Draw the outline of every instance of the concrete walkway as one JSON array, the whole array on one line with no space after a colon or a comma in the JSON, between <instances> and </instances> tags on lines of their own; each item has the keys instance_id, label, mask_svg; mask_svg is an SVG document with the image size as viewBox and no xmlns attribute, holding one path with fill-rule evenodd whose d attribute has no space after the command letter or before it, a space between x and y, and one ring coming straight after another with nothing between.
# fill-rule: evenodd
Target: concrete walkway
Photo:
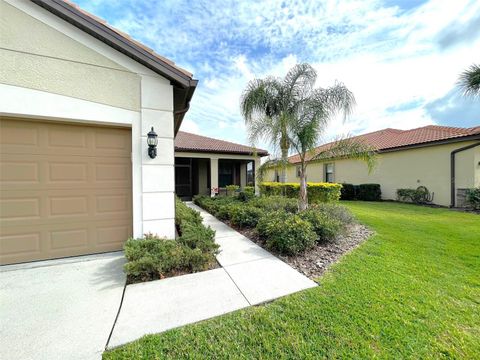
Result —
<instances>
[{"instance_id":1,"label":"concrete walkway","mask_svg":"<svg viewBox=\"0 0 480 360\"><path fill-rule=\"evenodd\" d=\"M190 207L200 212L205 223L216 231L215 241L220 245L220 254L216 257L222 268L151 282L130 285L126 287L123 303L109 343L108 348L115 347L132 341L146 334L162 332L170 329L217 316L253 305L260 304L302 290L316 286L316 283L307 278L242 235L192 203L188 203Z\"/></svg>"}]
</instances>

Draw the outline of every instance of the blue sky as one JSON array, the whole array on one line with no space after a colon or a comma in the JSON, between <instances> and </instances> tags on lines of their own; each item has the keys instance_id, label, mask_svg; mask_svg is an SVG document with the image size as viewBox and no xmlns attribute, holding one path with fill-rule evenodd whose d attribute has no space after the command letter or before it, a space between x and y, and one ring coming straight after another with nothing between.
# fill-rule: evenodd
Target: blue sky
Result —
<instances>
[{"instance_id":1,"label":"blue sky","mask_svg":"<svg viewBox=\"0 0 480 360\"><path fill-rule=\"evenodd\" d=\"M308 62L318 70L318 86L326 87L338 80L344 82L355 94L357 105L353 114L345 123L338 119L333 119L324 140L344 134L356 134L388 127L406 129L431 124L468 127L480 124L480 102L462 98L455 86L459 73L473 63L480 63L480 2L476 0L433 0L427 1L361 0L325 0L319 1L297 0L246 0L238 1L197 0L193 1L175 0L74 0L83 8L105 19L110 23L193 73L200 81L189 111L182 126L183 130L242 143L247 141L245 126L239 112L239 98L247 82L255 77L282 76L296 63Z\"/></svg>"}]
</instances>

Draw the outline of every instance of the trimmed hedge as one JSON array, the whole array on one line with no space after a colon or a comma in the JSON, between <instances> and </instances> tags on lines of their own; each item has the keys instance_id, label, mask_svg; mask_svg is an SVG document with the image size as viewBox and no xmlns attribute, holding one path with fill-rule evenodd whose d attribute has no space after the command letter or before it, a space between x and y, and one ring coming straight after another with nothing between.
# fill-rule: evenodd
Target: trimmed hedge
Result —
<instances>
[{"instance_id":1,"label":"trimmed hedge","mask_svg":"<svg viewBox=\"0 0 480 360\"><path fill-rule=\"evenodd\" d=\"M351 200L374 201L381 201L381 189L380 184L363 184L357 185L342 183L341 195L340 200Z\"/></svg>"},{"instance_id":2,"label":"trimmed hedge","mask_svg":"<svg viewBox=\"0 0 480 360\"><path fill-rule=\"evenodd\" d=\"M129 283L159 279L180 274L200 271L208 269L215 261L215 256L218 252L219 247L214 241L215 231L203 225L200 213L188 207L177 198L176 203L176 214L175 223L180 236L173 240L159 237L152 234L147 234L141 239L129 238L124 246L125 256L128 261L123 267L127 275Z\"/></svg>"},{"instance_id":3,"label":"trimmed hedge","mask_svg":"<svg viewBox=\"0 0 480 360\"><path fill-rule=\"evenodd\" d=\"M310 203L315 203L337 201L340 199L342 185L334 183L309 183L307 185L307 190L308 198ZM292 198L298 198L300 188L300 184L296 183L263 182L259 185L261 194L266 196L281 195Z\"/></svg>"},{"instance_id":4,"label":"trimmed hedge","mask_svg":"<svg viewBox=\"0 0 480 360\"><path fill-rule=\"evenodd\" d=\"M381 189L379 184L360 184L357 191L357 195L356 195L358 200L369 201L380 201L381 199Z\"/></svg>"}]
</instances>

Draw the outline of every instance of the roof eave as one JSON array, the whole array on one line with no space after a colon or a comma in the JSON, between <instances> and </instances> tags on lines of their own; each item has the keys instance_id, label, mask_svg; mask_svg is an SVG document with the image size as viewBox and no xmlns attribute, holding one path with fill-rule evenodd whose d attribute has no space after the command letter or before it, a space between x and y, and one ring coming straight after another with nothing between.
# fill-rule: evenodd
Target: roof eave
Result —
<instances>
[{"instance_id":1,"label":"roof eave","mask_svg":"<svg viewBox=\"0 0 480 360\"><path fill-rule=\"evenodd\" d=\"M195 149L175 148L175 152L179 152L204 153L212 153L221 154L236 155L253 156L264 157L269 155L268 152L246 152L224 151L218 150L200 149Z\"/></svg>"}]
</instances>

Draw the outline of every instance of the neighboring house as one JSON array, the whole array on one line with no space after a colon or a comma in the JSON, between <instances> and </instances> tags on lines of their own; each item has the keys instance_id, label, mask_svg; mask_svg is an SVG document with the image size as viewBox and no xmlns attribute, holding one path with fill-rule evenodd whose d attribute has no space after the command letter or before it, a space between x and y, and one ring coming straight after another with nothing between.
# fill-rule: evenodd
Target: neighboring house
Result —
<instances>
[{"instance_id":1,"label":"neighboring house","mask_svg":"<svg viewBox=\"0 0 480 360\"><path fill-rule=\"evenodd\" d=\"M197 84L190 73L71 3L58 0L0 0L0 264L4 264L120 250L128 236L140 237L149 232L170 238L175 237L175 161L174 138L179 129ZM153 128L158 135L157 156L150 159L147 150L147 133ZM232 157L219 150L220 158L252 160L253 156L238 154ZM211 170L212 175L216 168L213 159ZM216 158L213 153L201 158Z\"/></svg>"},{"instance_id":2,"label":"neighboring house","mask_svg":"<svg viewBox=\"0 0 480 360\"><path fill-rule=\"evenodd\" d=\"M464 189L480 186L480 126L469 128L458 128L432 125L409 130L399 130L389 128L353 137L352 139L369 144L377 150L378 156L378 164L370 174L366 165L363 161L347 159L333 159L321 162L311 162L307 169L307 180L313 182L327 182L348 183L356 185L363 183L377 183L381 185L382 199L396 199L396 190L400 188L416 188L421 185L427 187L434 195L433 203L446 206L461 206ZM299 156L290 156L289 161L292 165L287 168L287 181L292 182L299 181L298 170ZM276 181L277 173L271 169L267 174L265 180ZM330 144L326 144L317 148L316 152L327 149Z\"/></svg>"},{"instance_id":3,"label":"neighboring house","mask_svg":"<svg viewBox=\"0 0 480 360\"><path fill-rule=\"evenodd\" d=\"M179 131L175 139L175 190L177 195L184 199L189 199L198 194L205 194L221 193L227 185L237 185L242 188L247 185L255 186L255 171L260 165L260 157L268 155L267 151L229 142Z\"/></svg>"}]
</instances>

